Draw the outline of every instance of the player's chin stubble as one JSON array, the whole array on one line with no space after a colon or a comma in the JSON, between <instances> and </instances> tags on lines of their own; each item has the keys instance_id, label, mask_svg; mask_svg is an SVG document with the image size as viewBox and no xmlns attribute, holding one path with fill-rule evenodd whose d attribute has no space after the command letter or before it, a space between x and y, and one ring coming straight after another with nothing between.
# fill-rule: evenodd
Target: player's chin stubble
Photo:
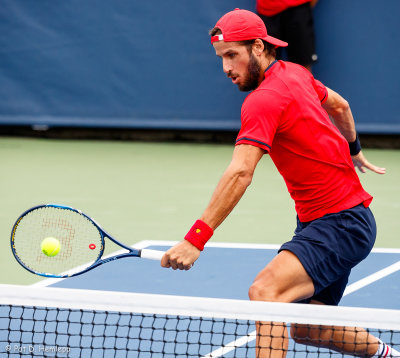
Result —
<instances>
[{"instance_id":1,"label":"player's chin stubble","mask_svg":"<svg viewBox=\"0 0 400 358\"><path fill-rule=\"evenodd\" d=\"M244 91L245 92L250 91L255 89L259 86L261 67L256 58L253 54L250 54L250 57L248 65L248 71L247 76L243 84L239 84L238 86L240 91Z\"/></svg>"}]
</instances>

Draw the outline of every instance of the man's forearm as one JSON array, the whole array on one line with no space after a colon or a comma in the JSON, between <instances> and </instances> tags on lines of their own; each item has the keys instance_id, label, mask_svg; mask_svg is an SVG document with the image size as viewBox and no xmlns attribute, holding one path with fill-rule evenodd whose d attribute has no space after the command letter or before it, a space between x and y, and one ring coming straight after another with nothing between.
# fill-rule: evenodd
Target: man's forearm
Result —
<instances>
[{"instance_id":1,"label":"man's forearm","mask_svg":"<svg viewBox=\"0 0 400 358\"><path fill-rule=\"evenodd\" d=\"M337 112L331 115L334 121L335 126L338 128L341 133L346 139L349 142L354 142L356 139L356 132L354 120L352 114L350 107L348 107L348 108L342 111Z\"/></svg>"},{"instance_id":2,"label":"man's forearm","mask_svg":"<svg viewBox=\"0 0 400 358\"><path fill-rule=\"evenodd\" d=\"M231 163L226 169L217 186L206 209L200 219L208 224L214 231L219 226L230 213L244 194L247 188L251 183L254 172L258 162L265 153L263 149L251 145L243 144L235 147Z\"/></svg>"},{"instance_id":3,"label":"man's forearm","mask_svg":"<svg viewBox=\"0 0 400 358\"><path fill-rule=\"evenodd\" d=\"M201 219L209 225L214 230L221 224L234 208L241 198L250 184L252 175L248 173L238 171L228 167L228 168L220 180L212 196L209 204L201 217Z\"/></svg>"},{"instance_id":4,"label":"man's forearm","mask_svg":"<svg viewBox=\"0 0 400 358\"><path fill-rule=\"evenodd\" d=\"M342 97L337 93L331 89L327 88L328 93L328 97L327 101L323 105L323 106L332 119L335 125L348 142L352 142L356 140L356 133L355 124L351 109L349 103Z\"/></svg>"}]
</instances>

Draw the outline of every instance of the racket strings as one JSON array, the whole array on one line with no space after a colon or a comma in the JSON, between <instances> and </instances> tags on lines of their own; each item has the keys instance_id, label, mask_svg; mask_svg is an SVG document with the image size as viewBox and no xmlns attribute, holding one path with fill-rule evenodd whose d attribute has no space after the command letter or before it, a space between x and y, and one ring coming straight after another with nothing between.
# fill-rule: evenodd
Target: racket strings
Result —
<instances>
[{"instance_id":1,"label":"racket strings","mask_svg":"<svg viewBox=\"0 0 400 358\"><path fill-rule=\"evenodd\" d=\"M68 221L62 218L56 218L54 221L54 218L43 218L42 224L42 228L48 231L52 231L54 232L59 229L63 231L65 234L63 242L62 251L58 255L59 260L63 259L66 260L72 255L72 242L75 236L75 231ZM42 254L42 252L38 252L37 262L40 262L48 256Z\"/></svg>"}]
</instances>

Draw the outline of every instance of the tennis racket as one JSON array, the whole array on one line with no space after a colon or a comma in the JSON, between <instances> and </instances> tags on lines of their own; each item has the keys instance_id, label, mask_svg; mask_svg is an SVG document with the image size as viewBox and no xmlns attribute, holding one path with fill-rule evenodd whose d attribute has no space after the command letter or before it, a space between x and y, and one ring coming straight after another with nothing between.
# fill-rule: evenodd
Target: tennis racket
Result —
<instances>
[{"instance_id":1,"label":"tennis racket","mask_svg":"<svg viewBox=\"0 0 400 358\"><path fill-rule=\"evenodd\" d=\"M16 259L24 268L33 273L44 277L65 278L80 275L108 262L127 257L138 257L160 261L165 252L146 249L137 250L119 242L106 232L91 218L79 210L67 206L52 204L35 206L24 212L18 219L13 227L11 237L11 248ZM41 244L44 239L51 237L55 238L62 244L59 253L51 257L44 254L41 249ZM104 253L105 243L105 237L128 251L111 257L102 258Z\"/></svg>"}]
</instances>

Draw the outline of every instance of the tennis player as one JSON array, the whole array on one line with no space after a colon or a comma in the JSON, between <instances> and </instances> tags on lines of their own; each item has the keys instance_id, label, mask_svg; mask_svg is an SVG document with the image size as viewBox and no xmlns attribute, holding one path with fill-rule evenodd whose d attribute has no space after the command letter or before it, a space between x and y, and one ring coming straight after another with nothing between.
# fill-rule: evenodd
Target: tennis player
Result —
<instances>
[{"instance_id":1,"label":"tennis player","mask_svg":"<svg viewBox=\"0 0 400 358\"><path fill-rule=\"evenodd\" d=\"M355 169L383 174L386 170L368 162L362 153L351 110L347 101L317 80L303 66L275 60L276 47L285 47L287 43L269 36L262 20L250 11L235 9L222 17L210 32L211 40L217 56L222 59L223 71L241 91L252 91L243 102L241 113L241 128L237 138L232 160L219 182L203 215L195 223L183 240L168 251L162 258L161 265L168 268L187 270L197 259L216 228L224 221L240 199L251 182L257 164L265 154L269 154L286 183L289 193L294 200L297 214L297 228L291 241L283 244L275 258L258 274L249 290L250 300L288 302L301 302L317 304L337 305L342 297L351 269L368 255L374 244L376 233L375 221L369 206L373 197L363 189ZM400 354L363 330L342 332L330 329L321 334L319 330L311 330L298 326L291 328L291 334L296 341L321 346L355 355L380 357L393 356L400 357ZM277 337L286 332L286 328L274 327L270 324L258 325L257 357L284 357L288 339L263 336L267 331ZM345 345L340 343L344 339L349 343Z\"/></svg>"}]
</instances>

